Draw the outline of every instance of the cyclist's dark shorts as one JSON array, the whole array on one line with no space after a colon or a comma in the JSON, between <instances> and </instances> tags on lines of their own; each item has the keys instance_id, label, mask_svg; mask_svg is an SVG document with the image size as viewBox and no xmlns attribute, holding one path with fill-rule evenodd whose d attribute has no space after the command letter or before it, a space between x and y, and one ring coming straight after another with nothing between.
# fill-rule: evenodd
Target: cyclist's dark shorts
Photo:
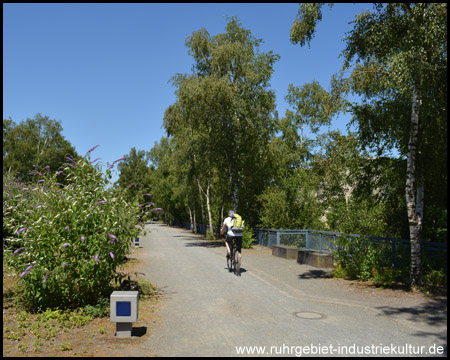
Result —
<instances>
[{"instance_id":1,"label":"cyclist's dark shorts","mask_svg":"<svg viewBox=\"0 0 450 360\"><path fill-rule=\"evenodd\" d=\"M235 239L236 249L237 251L241 253L242 243L242 238L241 236L237 237L229 236L227 234L226 239L226 241L229 243L230 247L233 239L233 238Z\"/></svg>"}]
</instances>

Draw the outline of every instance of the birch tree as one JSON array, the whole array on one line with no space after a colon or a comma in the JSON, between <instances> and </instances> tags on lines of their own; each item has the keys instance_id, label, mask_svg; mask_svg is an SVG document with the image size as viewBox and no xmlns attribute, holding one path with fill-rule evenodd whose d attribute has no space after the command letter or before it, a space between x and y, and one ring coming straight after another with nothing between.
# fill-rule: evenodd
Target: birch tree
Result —
<instances>
[{"instance_id":1,"label":"birch tree","mask_svg":"<svg viewBox=\"0 0 450 360\"><path fill-rule=\"evenodd\" d=\"M280 57L271 52L265 53L259 52L259 46L262 40L254 38L250 31L243 28L238 19L233 17L228 22L223 33L212 36L204 29L195 32L187 38L186 45L194 61L192 74L178 74L172 78L176 89L177 101L165 115L164 126L169 136L173 136L176 143L186 142L191 145L186 155L195 171L195 185L205 200L208 213L208 223L212 225L212 197L215 192L213 184L216 176L228 181L229 189L228 195L233 208L246 216L257 207L256 197L261 192L264 179L264 158L270 138L274 131L273 115L275 108L275 94L268 89L274 63ZM224 206L223 197L216 192L216 200L221 203L220 208ZM222 190L220 179L215 185ZM239 199L243 200L240 206Z\"/></svg>"},{"instance_id":2,"label":"birch tree","mask_svg":"<svg viewBox=\"0 0 450 360\"><path fill-rule=\"evenodd\" d=\"M274 129L272 116L275 109L275 95L268 87L274 64L280 57L271 51L262 54L259 49L262 40L254 37L249 30L244 29L237 18L233 17L228 20L225 32L211 37L205 29L195 32L187 39L186 44L194 60L194 72L201 77L214 77L225 83L230 97L225 102L221 102L217 108L216 118L220 119L220 125L221 135L214 140L221 143L221 151L226 162L233 208L237 211L238 205L238 189L245 184L244 178L248 163L254 164L250 169L254 171L261 162L255 162L255 157L261 157Z\"/></svg>"},{"instance_id":3,"label":"birch tree","mask_svg":"<svg viewBox=\"0 0 450 360\"><path fill-rule=\"evenodd\" d=\"M352 104L348 109L354 114L352 122L358 127L358 133L363 145L370 147L379 155L393 148L406 158L407 166L405 177L405 197L409 223L411 246L410 286L414 286L422 284L421 244L424 215L425 184L433 184L432 178L435 174L446 183L446 173L442 176L442 169L446 169L447 55L447 5L432 3L390 3L388 4L375 4L373 12L369 11L357 15L353 22L354 28L345 37L344 64L341 73L336 75L332 80L336 94L345 94L351 91L364 99L361 104ZM302 4L296 22L302 23L292 26L291 40L302 45L309 43L314 34L316 22L321 19L320 4Z\"/></svg>"}]
</instances>

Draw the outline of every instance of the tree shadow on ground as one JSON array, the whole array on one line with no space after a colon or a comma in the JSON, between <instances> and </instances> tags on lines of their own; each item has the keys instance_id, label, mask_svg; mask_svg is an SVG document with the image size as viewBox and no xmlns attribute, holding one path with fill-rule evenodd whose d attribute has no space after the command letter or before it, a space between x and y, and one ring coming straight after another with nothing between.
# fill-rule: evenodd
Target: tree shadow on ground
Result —
<instances>
[{"instance_id":1,"label":"tree shadow on ground","mask_svg":"<svg viewBox=\"0 0 450 360\"><path fill-rule=\"evenodd\" d=\"M176 235L172 236L175 238L179 238L181 240L199 240L199 236L197 235L191 234L193 235Z\"/></svg>"},{"instance_id":2,"label":"tree shadow on ground","mask_svg":"<svg viewBox=\"0 0 450 360\"><path fill-rule=\"evenodd\" d=\"M202 247L213 248L224 247L225 245L223 241L213 241L203 240L199 240L194 242L189 242L184 245L187 247Z\"/></svg>"},{"instance_id":3,"label":"tree shadow on ground","mask_svg":"<svg viewBox=\"0 0 450 360\"><path fill-rule=\"evenodd\" d=\"M332 278L333 276L332 271L320 270L309 270L309 271L298 275L299 279L311 279L328 278Z\"/></svg>"},{"instance_id":4,"label":"tree shadow on ground","mask_svg":"<svg viewBox=\"0 0 450 360\"><path fill-rule=\"evenodd\" d=\"M431 299L425 303L413 308L409 307L401 307L383 306L376 308L384 313L387 316L399 314L409 314L409 320L414 321L424 321L431 325L435 324L436 322L443 321L447 320L447 298L435 298Z\"/></svg>"}]
</instances>

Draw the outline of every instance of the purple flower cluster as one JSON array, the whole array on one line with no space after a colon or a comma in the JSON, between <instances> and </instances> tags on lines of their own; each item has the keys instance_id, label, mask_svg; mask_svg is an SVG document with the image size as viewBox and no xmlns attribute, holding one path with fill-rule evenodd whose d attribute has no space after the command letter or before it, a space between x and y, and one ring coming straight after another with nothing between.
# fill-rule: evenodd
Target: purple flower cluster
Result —
<instances>
[{"instance_id":1,"label":"purple flower cluster","mask_svg":"<svg viewBox=\"0 0 450 360\"><path fill-rule=\"evenodd\" d=\"M17 231L17 235L18 234L28 229L27 227L24 227L20 229Z\"/></svg>"},{"instance_id":2,"label":"purple flower cluster","mask_svg":"<svg viewBox=\"0 0 450 360\"><path fill-rule=\"evenodd\" d=\"M34 265L29 265L31 266L28 266L24 272L20 275L20 278L22 278L30 271L33 266Z\"/></svg>"},{"instance_id":3,"label":"purple flower cluster","mask_svg":"<svg viewBox=\"0 0 450 360\"><path fill-rule=\"evenodd\" d=\"M147 205L148 204L152 205L153 207L154 205L154 203L152 202L146 202L142 204L138 204L138 207L142 207Z\"/></svg>"},{"instance_id":4,"label":"purple flower cluster","mask_svg":"<svg viewBox=\"0 0 450 360\"><path fill-rule=\"evenodd\" d=\"M108 233L108 236L113 239L110 243L113 244L116 242L120 242L119 241L115 235Z\"/></svg>"},{"instance_id":5,"label":"purple flower cluster","mask_svg":"<svg viewBox=\"0 0 450 360\"><path fill-rule=\"evenodd\" d=\"M126 156L122 157L114 161L112 164L116 164L115 163L126 159Z\"/></svg>"},{"instance_id":6,"label":"purple flower cluster","mask_svg":"<svg viewBox=\"0 0 450 360\"><path fill-rule=\"evenodd\" d=\"M22 247L14 251L14 254L17 254L23 250L24 250L24 247Z\"/></svg>"},{"instance_id":7,"label":"purple flower cluster","mask_svg":"<svg viewBox=\"0 0 450 360\"><path fill-rule=\"evenodd\" d=\"M87 151L89 152L85 153L88 154L101 145L95 145L94 147Z\"/></svg>"}]
</instances>

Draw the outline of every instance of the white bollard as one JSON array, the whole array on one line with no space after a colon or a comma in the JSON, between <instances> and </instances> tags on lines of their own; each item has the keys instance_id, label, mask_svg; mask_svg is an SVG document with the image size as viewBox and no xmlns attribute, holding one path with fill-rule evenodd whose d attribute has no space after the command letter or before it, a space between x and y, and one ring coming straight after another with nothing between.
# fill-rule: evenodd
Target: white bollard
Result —
<instances>
[{"instance_id":1,"label":"white bollard","mask_svg":"<svg viewBox=\"0 0 450 360\"><path fill-rule=\"evenodd\" d=\"M110 297L110 321L116 323L116 337L131 337L132 327L132 323L137 321L138 317L138 301L139 291L114 291Z\"/></svg>"},{"instance_id":2,"label":"white bollard","mask_svg":"<svg viewBox=\"0 0 450 360\"><path fill-rule=\"evenodd\" d=\"M134 241L135 248L138 248L140 245L140 239L138 238L137 237Z\"/></svg>"}]
</instances>

